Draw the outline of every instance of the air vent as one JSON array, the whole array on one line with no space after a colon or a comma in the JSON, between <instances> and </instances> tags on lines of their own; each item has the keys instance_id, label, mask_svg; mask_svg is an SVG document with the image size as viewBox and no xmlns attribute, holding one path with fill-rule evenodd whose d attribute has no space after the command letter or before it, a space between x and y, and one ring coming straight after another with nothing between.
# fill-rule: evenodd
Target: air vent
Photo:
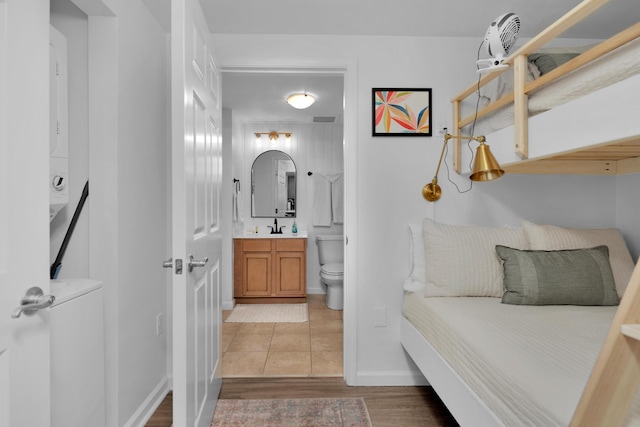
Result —
<instances>
[{"instance_id":1,"label":"air vent","mask_svg":"<svg viewBox=\"0 0 640 427\"><path fill-rule=\"evenodd\" d=\"M336 116L313 116L313 120L311 120L315 123L334 123L336 120Z\"/></svg>"}]
</instances>

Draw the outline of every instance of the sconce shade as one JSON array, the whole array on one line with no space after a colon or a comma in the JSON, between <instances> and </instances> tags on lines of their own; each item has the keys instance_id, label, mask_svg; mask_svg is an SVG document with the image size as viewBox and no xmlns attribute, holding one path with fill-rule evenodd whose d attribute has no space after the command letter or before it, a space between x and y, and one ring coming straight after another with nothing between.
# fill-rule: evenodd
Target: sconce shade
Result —
<instances>
[{"instance_id":1,"label":"sconce shade","mask_svg":"<svg viewBox=\"0 0 640 427\"><path fill-rule=\"evenodd\" d=\"M473 181L489 181L500 178L505 173L491 152L489 146L482 142L477 149L473 169L470 178Z\"/></svg>"},{"instance_id":2,"label":"sconce shade","mask_svg":"<svg viewBox=\"0 0 640 427\"><path fill-rule=\"evenodd\" d=\"M315 102L315 98L313 96L306 93L296 93L288 96L286 102L293 107L297 109L305 109L311 106Z\"/></svg>"}]
</instances>

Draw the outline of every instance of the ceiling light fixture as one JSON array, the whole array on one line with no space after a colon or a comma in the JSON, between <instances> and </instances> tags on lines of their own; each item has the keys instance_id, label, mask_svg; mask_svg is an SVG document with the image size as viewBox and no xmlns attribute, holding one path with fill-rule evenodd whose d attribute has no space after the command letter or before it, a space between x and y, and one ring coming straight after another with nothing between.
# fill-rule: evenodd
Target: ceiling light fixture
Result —
<instances>
[{"instance_id":1,"label":"ceiling light fixture","mask_svg":"<svg viewBox=\"0 0 640 427\"><path fill-rule=\"evenodd\" d=\"M271 141L275 141L279 139L279 135L284 135L287 140L290 140L292 136L292 132L280 132L272 131L270 132L256 132L255 135L257 141L259 141L260 140L262 135L268 135L268 136Z\"/></svg>"},{"instance_id":2,"label":"ceiling light fixture","mask_svg":"<svg viewBox=\"0 0 640 427\"><path fill-rule=\"evenodd\" d=\"M286 102L293 107L299 109L305 109L311 106L315 102L315 98L311 95L306 93L296 93L287 97Z\"/></svg>"}]
</instances>

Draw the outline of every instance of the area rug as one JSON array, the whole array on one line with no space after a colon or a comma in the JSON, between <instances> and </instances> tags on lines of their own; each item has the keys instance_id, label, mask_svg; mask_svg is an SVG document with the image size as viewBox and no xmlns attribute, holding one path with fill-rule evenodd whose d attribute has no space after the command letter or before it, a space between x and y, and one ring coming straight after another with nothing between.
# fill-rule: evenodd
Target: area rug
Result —
<instances>
[{"instance_id":1,"label":"area rug","mask_svg":"<svg viewBox=\"0 0 640 427\"><path fill-rule=\"evenodd\" d=\"M307 303L301 304L239 304L235 306L232 312L226 320L226 322L259 323L272 322L304 322L308 321L308 316Z\"/></svg>"},{"instance_id":2,"label":"area rug","mask_svg":"<svg viewBox=\"0 0 640 427\"><path fill-rule=\"evenodd\" d=\"M320 399L294 399L272 400L230 400L224 399L218 400L213 420L212 427L237 427L241 426L262 427L286 427L303 426L326 427L334 426L347 427L372 427L368 411L363 398L322 398Z\"/></svg>"}]
</instances>

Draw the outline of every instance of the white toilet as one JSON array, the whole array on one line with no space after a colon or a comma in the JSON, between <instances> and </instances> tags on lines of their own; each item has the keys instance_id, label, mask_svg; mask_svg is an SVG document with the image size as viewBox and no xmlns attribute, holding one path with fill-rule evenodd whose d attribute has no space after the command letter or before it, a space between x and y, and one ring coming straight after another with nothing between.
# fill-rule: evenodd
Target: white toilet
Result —
<instances>
[{"instance_id":1,"label":"white toilet","mask_svg":"<svg viewBox=\"0 0 640 427\"><path fill-rule=\"evenodd\" d=\"M320 273L321 282L327 285L327 292L326 303L328 308L336 310L343 310L343 304L344 254L343 239L343 235L317 235L316 240L318 248L319 261L321 266Z\"/></svg>"}]
</instances>

